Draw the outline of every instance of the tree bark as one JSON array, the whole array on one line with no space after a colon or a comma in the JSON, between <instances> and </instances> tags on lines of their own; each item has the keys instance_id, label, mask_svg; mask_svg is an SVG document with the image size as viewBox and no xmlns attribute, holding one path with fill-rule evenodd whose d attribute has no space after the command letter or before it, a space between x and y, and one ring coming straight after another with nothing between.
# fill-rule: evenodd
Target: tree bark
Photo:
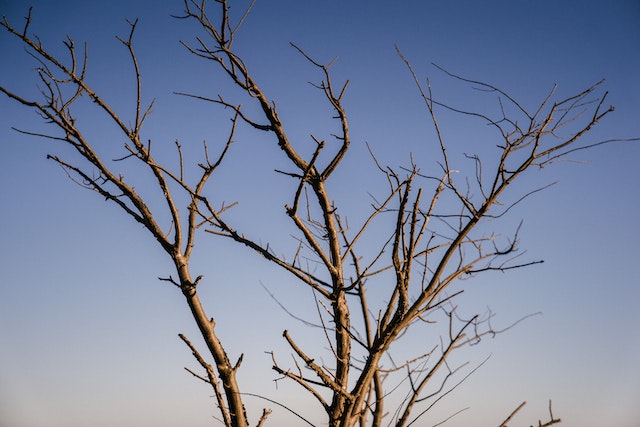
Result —
<instances>
[{"instance_id":1,"label":"tree bark","mask_svg":"<svg viewBox=\"0 0 640 427\"><path fill-rule=\"evenodd\" d=\"M214 319L207 316L196 290L196 286L191 279L186 262L178 254L176 257L176 265L179 275L181 288L194 319L209 350L215 362L218 374L222 383L228 407L231 423L231 427L248 427L248 423L245 409L242 400L238 383L236 377L236 371L239 366L240 360L234 367L231 363L228 356L215 332L215 323Z\"/></svg>"}]
</instances>

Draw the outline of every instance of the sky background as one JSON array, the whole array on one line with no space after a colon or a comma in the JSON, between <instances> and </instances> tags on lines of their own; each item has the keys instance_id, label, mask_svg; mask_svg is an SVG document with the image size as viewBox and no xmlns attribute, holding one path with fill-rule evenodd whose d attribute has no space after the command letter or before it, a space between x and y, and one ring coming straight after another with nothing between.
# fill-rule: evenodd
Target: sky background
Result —
<instances>
[{"instance_id":1,"label":"sky background","mask_svg":"<svg viewBox=\"0 0 640 427\"><path fill-rule=\"evenodd\" d=\"M351 80L344 104L350 117L353 145L335 188L335 200L354 223L368 213L370 195L384 194L384 179L376 173L364 143L368 141L381 163L395 167L409 164L409 152L425 172L437 169L432 128L411 78L393 47L398 44L423 82L429 77L436 97L456 105L496 111L495 97L479 100L477 91L450 79L430 64L436 63L457 74L500 86L528 108L534 108L557 82L559 97L571 95L602 79L616 110L587 136L587 141L640 136L640 1L609 1L310 1L258 0L238 37L237 48L267 94L275 100L287 128L301 146L310 146L309 133L328 138L333 126L327 104L307 82L321 78L287 43L293 41L322 63L339 57L332 69L337 82ZM17 134L10 126L37 131L47 129L33 112L0 96L0 387L0 425L9 427L216 426L210 390L181 368L198 368L176 334L183 333L200 342L178 289L156 279L173 273L167 257L139 225L96 195L71 183L60 168L45 159L47 153L69 153L47 141ZM482 368L439 404L422 425L433 425L460 409L470 407L448 424L467 427L498 425L523 399L529 402L514 425L530 425L545 417L549 398L564 426L638 426L640 393L640 285L637 273L639 230L640 143L634 142L600 147L528 176L516 190L525 191L559 180L558 184L518 205L508 219L494 223L497 230L507 234L524 219L519 241L531 259L545 259L545 264L504 274L486 275L473 280L463 300L470 311L492 309L497 325L507 325L530 313L543 312L505 333L457 353L455 362L471 361L468 370L492 355ZM235 95L209 65L189 55L178 40L193 40L194 25L169 17L182 11L181 1L34 1L0 0L0 13L21 29L29 3L34 5L32 30L54 51L60 53L65 35L89 44L89 82L125 117L132 117L131 70L126 52L113 35L127 35L126 19L140 18L135 41L144 81L144 99L157 101L144 133L162 148L179 138L183 145L220 141L229 129L228 115L208 105L174 95L172 91ZM286 327L310 343L314 332L293 321L270 299L261 282L298 316L309 314L310 293L244 249L204 236L193 259L194 273L207 276L200 289L204 305L217 320L219 333L232 358L246 353L239 380L248 391L302 406L304 414L321 426L321 413L297 388L275 379L268 350L288 360L281 334ZM246 233L289 249L292 243L281 206L290 201L290 183L272 169L285 166L273 141L244 128L215 188L223 200L241 202L233 217ZM0 31L0 84L23 94L34 94L35 64L14 39ZM442 113L441 125L455 150L490 154L495 142L481 122ZM98 147L119 147L120 141L104 118L89 108L77 117ZM275 407L271 425L299 426L297 419ZM255 423L264 402L247 397L250 419ZM458 167L472 166L458 158Z\"/></svg>"}]
</instances>

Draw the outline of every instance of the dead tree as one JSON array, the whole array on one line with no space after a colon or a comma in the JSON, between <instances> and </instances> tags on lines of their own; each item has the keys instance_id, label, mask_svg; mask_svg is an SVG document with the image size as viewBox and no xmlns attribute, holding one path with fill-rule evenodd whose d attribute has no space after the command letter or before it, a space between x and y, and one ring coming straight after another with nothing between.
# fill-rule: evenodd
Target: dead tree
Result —
<instances>
[{"instance_id":1,"label":"dead tree","mask_svg":"<svg viewBox=\"0 0 640 427\"><path fill-rule=\"evenodd\" d=\"M219 105L233 114L227 139L219 143L212 158L205 142L199 163L184 166L182 146L176 141L177 166L162 165L154 156L151 140L145 141L141 132L153 105L143 106L140 74L133 43L137 20L130 23L131 32L120 41L130 56L136 87L134 117L123 118L87 83L87 47L78 47L72 38L65 39L68 58L57 57L30 31L31 13L21 29L4 19L0 24L28 48L29 53L38 61L39 98L27 98L2 85L0 90L11 99L38 112L56 130L50 133L22 131L74 149L79 156L72 161L56 154L48 155L78 184L103 196L145 227L172 260L176 275L160 279L179 287L210 352L205 358L185 336L181 335L206 374L191 373L212 386L224 426L249 426L240 383L235 379L243 357L232 363L216 333L216 323L206 312L197 293L202 276L194 277L189 262L197 238L207 232L221 242L235 241L293 275L299 285L312 289L318 309L318 319L331 355L329 365L299 344L287 330L282 335L297 360L294 367L285 366L273 352L273 370L311 394L324 409L330 427L412 425L456 385L448 386L457 369L446 362L455 350L496 332L485 315L462 316L456 309L456 298L464 289L459 280L492 271L505 271L543 262L518 258L518 229L508 239L477 230L487 220L505 216L512 207L538 190L510 196L508 205L502 202L513 182L533 169L542 168L574 152L614 141L580 144L582 136L614 109L605 105L606 93L600 93L600 82L569 98L556 99L554 87L535 109L529 111L499 87L447 73L452 79L481 88L499 103L502 113L497 117L452 106L434 97L430 84L423 85L401 52L434 129L440 157L436 171L428 173L412 162L407 168L395 169L385 166L372 154L375 168L388 182L384 197L372 204L369 216L359 224L350 226L332 196L330 183L351 145L348 116L342 104L349 82L337 84L331 78L331 64L320 63L298 46L292 46L319 71L320 82L315 85L337 121L337 149L326 150L327 141L312 136L313 154L307 157L290 137L272 99L264 92L232 44L251 7L233 22L227 1L219 0L210 4L185 0L183 19L195 22L206 35L183 45L196 56L213 62L246 97L232 102L221 95L181 94ZM287 160L291 169L279 172L295 182L285 212L298 236L298 250L288 257L276 255L275 244L262 244L259 236L249 236L235 228L229 209L206 190L232 144L237 124L263 131ZM496 138L494 157L488 161L475 154L466 157L472 171L467 177L455 170L459 159L451 157L437 119L437 111L450 111L494 127ZM88 98L125 137L124 152L116 162L105 161L77 123L72 108ZM424 335L435 322L447 325L438 345L422 350L397 363L391 357L391 346L411 330ZM149 171L164 198L162 206L148 204L117 166L125 162ZM372 224L393 217L393 226L383 235L371 235ZM240 101L255 103L260 114L254 116L244 112ZM196 180L184 178L187 166L199 172ZM264 424L271 410L264 410L257 424ZM547 425L558 423L550 409ZM370 303L369 294L374 292L381 303ZM506 426L521 405L500 425ZM314 269L304 260L315 260ZM165 225L158 218L170 218Z\"/></svg>"},{"instance_id":2,"label":"dead tree","mask_svg":"<svg viewBox=\"0 0 640 427\"><path fill-rule=\"evenodd\" d=\"M208 316L197 293L197 286L203 276L193 277L189 265L197 231L203 224L200 214L201 210L207 210L219 216L226 207L214 208L203 194L206 184L223 160L232 142L238 115L233 119L228 138L217 158L210 158L207 145L203 146L203 161L195 165L201 173L195 183L189 183L184 177L181 145L176 141L177 156L181 159L178 171L172 170L156 162L152 152L152 142L142 140L141 131L154 103L142 106L141 79L137 58L133 46L133 39L137 21L130 23L131 30L127 37L119 39L130 55L136 83L135 114L130 125L87 84L87 45L78 49L73 39L69 37L64 41L69 57L65 59L54 57L37 36L30 36L31 13L30 9L23 29L14 28L5 17L1 24L7 31L20 39L39 64L40 100L27 99L0 85L0 91L21 104L35 109L43 119L57 128L58 134L37 134L27 131L21 132L38 136L70 146L80 155L81 160L76 164L57 155L48 155L48 158L59 164L76 183L99 194L107 200L116 204L130 216L145 227L169 256L175 267L176 277L162 278L180 289L214 361L215 369L208 365L209 380L215 392L222 417L226 426L248 426L236 374L242 360L242 355L235 363L230 360L216 333L214 319ZM126 139L123 156L118 161L135 161L151 172L157 186L164 196L164 206L155 210L140 196L126 178L99 155L94 144L86 138L71 109L82 98L89 98L106 116L108 121L115 123ZM157 218L167 214L171 220L168 229L161 226ZM188 206L179 206L177 193L187 194ZM186 218L180 217L180 207L189 213Z\"/></svg>"}]
</instances>

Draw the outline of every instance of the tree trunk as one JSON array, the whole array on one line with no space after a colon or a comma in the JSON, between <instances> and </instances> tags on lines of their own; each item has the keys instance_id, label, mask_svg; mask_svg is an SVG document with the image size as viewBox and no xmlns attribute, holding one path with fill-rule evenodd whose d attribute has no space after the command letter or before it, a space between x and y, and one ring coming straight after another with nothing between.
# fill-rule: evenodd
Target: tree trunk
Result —
<instances>
[{"instance_id":1,"label":"tree trunk","mask_svg":"<svg viewBox=\"0 0 640 427\"><path fill-rule=\"evenodd\" d=\"M232 423L232 427L247 427L248 423L246 417L245 409L241 399L240 390L236 380L236 370L231 364L227 355L215 332L215 322L207 317L200 300L194 288L183 291L188 304L204 339L207 346L215 361L218 373L222 382Z\"/></svg>"},{"instance_id":2,"label":"tree trunk","mask_svg":"<svg viewBox=\"0 0 640 427\"><path fill-rule=\"evenodd\" d=\"M227 403L231 423L231 427L248 427L248 423L235 373L239 363L234 367L231 363L224 349L215 332L215 324L214 319L207 316L196 290L196 286L192 281L187 262L180 254L174 254L174 259L179 276L181 288L194 318L204 340L215 362L218 374L222 383Z\"/></svg>"}]
</instances>

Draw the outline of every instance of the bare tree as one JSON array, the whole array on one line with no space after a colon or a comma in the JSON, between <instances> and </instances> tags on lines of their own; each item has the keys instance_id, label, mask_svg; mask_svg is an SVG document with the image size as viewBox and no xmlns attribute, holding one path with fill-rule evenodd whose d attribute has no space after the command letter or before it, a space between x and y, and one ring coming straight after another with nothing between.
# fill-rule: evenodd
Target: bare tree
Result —
<instances>
[{"instance_id":1,"label":"bare tree","mask_svg":"<svg viewBox=\"0 0 640 427\"><path fill-rule=\"evenodd\" d=\"M615 141L580 144L581 137L611 111L599 82L572 96L556 100L555 87L530 111L506 92L489 83L473 81L440 69L453 79L480 89L499 103L501 113L497 117L453 106L436 98L428 81L424 86L406 58L400 52L434 129L440 158L435 171L425 172L412 161L407 168L395 169L384 165L372 151L372 163L388 184L383 197L372 203L369 216L354 226L333 199L330 185L350 146L349 121L343 103L349 82L334 82L330 64L320 63L300 47L292 45L317 71L321 80L315 85L338 123L333 135L338 148L328 149L325 139L312 137L314 148L310 157L291 139L273 101L258 84L245 62L234 49L234 40L253 4L233 21L227 1L203 2L185 0L183 19L196 22L206 36L182 43L193 55L213 62L244 95L243 101L256 106L258 114L245 112L239 100L231 101L221 95L179 94L217 105L232 113L228 137L216 144L214 155L205 142L198 162L187 164L181 144L176 142L176 161L170 166L155 159L150 140L145 141L141 131L154 103L143 105L141 78L133 42L137 21L130 22L130 34L119 39L129 55L136 84L134 117L118 112L87 81L87 46L78 47L72 38L65 39L67 57L55 56L31 30L31 12L20 29L4 18L0 24L21 42L38 63L39 97L26 97L3 85L0 90L11 99L34 110L56 130L47 133L18 130L74 149L77 156L48 155L78 184L103 196L145 227L172 260L176 275L162 278L181 291L210 353L204 357L185 335L180 335L205 373L189 372L212 387L224 426L249 426L243 402L243 390L236 377L243 359L231 360L217 334L214 318L206 312L197 292L202 276L195 277L189 264L196 240L207 232L221 242L235 241L292 275L300 286L311 288L318 311L314 322L321 330L330 354L329 359L302 347L286 329L282 335L294 355L293 366L285 365L273 351L273 370L311 395L325 411L329 426L411 426L458 385L458 368L447 362L455 350L499 332L491 324L491 314L466 316L457 309L457 297L465 290L461 280L483 273L516 269L543 262L519 258L517 228L508 239L486 231L485 221L506 216L513 207L544 187L522 193L507 192L514 182L533 169L542 168L574 152ZM290 166L277 172L291 179L294 189L283 213L289 218L297 236L297 250L285 257L274 246L235 228L230 209L206 189L231 148L239 124L269 134ZM450 111L489 125L496 131L495 157L486 160L472 153L461 160L472 170L467 176L455 170L460 160L450 154L438 121L437 111ZM126 138L120 158L107 162L76 120L74 107L88 108L82 101L89 99ZM440 337L440 344L397 358L392 353L393 344L406 334L434 334ZM143 197L124 173L124 166L148 171L164 199L158 206ZM393 224L383 234L372 231L374 224ZM256 424L263 425L271 411L264 409ZM559 422L549 406L548 426ZM499 425L506 426L524 402ZM297 414L295 408L264 398Z\"/></svg>"}]
</instances>

